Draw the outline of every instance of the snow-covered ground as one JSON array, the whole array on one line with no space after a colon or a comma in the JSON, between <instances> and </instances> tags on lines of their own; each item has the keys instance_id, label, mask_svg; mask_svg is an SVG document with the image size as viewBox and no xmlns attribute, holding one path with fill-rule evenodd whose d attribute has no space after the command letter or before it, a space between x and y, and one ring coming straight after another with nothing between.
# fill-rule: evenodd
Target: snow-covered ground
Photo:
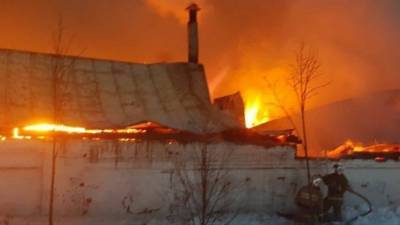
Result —
<instances>
[{"instance_id":1,"label":"snow-covered ground","mask_svg":"<svg viewBox=\"0 0 400 225\"><path fill-rule=\"evenodd\" d=\"M360 217L351 225L400 225L400 205L396 206L383 208L373 209L372 213L364 217ZM286 220L275 215L264 215L260 216L254 215L243 215L236 220L234 224L237 225L293 225L294 223ZM357 215L368 210L366 206L358 209L345 208L347 219Z\"/></svg>"},{"instance_id":2,"label":"snow-covered ground","mask_svg":"<svg viewBox=\"0 0 400 225\"><path fill-rule=\"evenodd\" d=\"M400 225L400 205L396 206L377 209L373 209L372 213L364 217L360 217L351 225ZM234 225L294 225L295 223L287 220L276 215L261 215L249 214L247 215L242 215L235 220ZM358 209L345 208L346 213L346 219L352 218L357 215L368 210L367 205Z\"/></svg>"},{"instance_id":3,"label":"snow-covered ground","mask_svg":"<svg viewBox=\"0 0 400 225\"><path fill-rule=\"evenodd\" d=\"M84 217L75 217L77 218L61 219L56 219L55 224L58 225L144 225L142 224L151 225L172 225L167 220L163 220L148 218L144 224L143 221L139 222L129 218L98 218L96 219ZM384 208L374 209L372 213L355 221L352 225L400 225L400 205L398 206L388 207ZM294 225L294 223L276 215L267 215L246 214L238 216L232 225ZM47 218L42 217L40 218L15 218L3 216L4 217L0 217L0 224L15 225L40 225L47 224ZM346 217L349 218L360 213L367 209L366 207L356 209L346 208Z\"/></svg>"},{"instance_id":4,"label":"snow-covered ground","mask_svg":"<svg viewBox=\"0 0 400 225\"><path fill-rule=\"evenodd\" d=\"M370 214L364 217L360 217L353 225L400 225L400 205L390 207L373 209L375 210Z\"/></svg>"}]
</instances>

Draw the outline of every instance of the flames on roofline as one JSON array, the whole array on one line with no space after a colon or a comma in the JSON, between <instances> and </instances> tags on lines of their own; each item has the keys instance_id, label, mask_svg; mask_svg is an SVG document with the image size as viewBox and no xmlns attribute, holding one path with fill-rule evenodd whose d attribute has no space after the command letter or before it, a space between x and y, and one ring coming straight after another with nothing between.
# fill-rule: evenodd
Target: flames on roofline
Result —
<instances>
[{"instance_id":1,"label":"flames on roofline","mask_svg":"<svg viewBox=\"0 0 400 225\"><path fill-rule=\"evenodd\" d=\"M124 128L98 129L88 129L83 127L71 126L60 124L43 123L26 125L26 126L13 128L11 132L3 132L0 140L14 139L15 140L29 140L33 139L46 140L52 140L53 137L69 139L92 140L114 140L122 142L132 142L149 141L154 140L168 143L172 143L176 142L181 143L202 142L211 143L225 141L237 144L248 144L266 147L281 146L294 146L298 143L298 139L290 133L292 131L286 131L279 133L263 133L254 131L247 129L240 129L228 130L217 132L200 134L176 129L167 127L154 122L147 122L147 121Z\"/></svg>"},{"instance_id":2,"label":"flames on roofline","mask_svg":"<svg viewBox=\"0 0 400 225\"><path fill-rule=\"evenodd\" d=\"M350 140L347 140L345 143L332 150L327 152L327 157L334 159L373 159L376 161L385 161L390 159L393 160L400 160L400 144L384 144L382 143L370 145L367 146Z\"/></svg>"},{"instance_id":3,"label":"flames on roofline","mask_svg":"<svg viewBox=\"0 0 400 225\"><path fill-rule=\"evenodd\" d=\"M81 127L45 123L33 124L22 127L17 127L7 134L0 135L0 141L4 141L8 139L21 140L29 140L33 139L46 140L51 140L55 136L59 138L97 141L102 140L115 140L121 142L162 141L169 144L176 143L181 143L185 144L195 142L215 143L225 141L237 144L248 144L266 147L283 146L295 146L301 142L296 136L292 135L293 130L269 131L258 131L254 129L240 129L228 130L212 133L198 134L167 127L154 122L143 122L125 128L103 129L88 129ZM380 162L388 160L400 160L400 144L376 144L367 146L348 140L343 144L336 148L327 152L326 158L333 160L346 159L373 159ZM319 159L323 157L311 155L311 158Z\"/></svg>"},{"instance_id":4,"label":"flames on roofline","mask_svg":"<svg viewBox=\"0 0 400 225\"><path fill-rule=\"evenodd\" d=\"M317 160L323 160L327 159L331 160L352 159L357 159L374 160L377 162L384 162L388 160L400 161L400 144L377 143L370 145L366 145L352 141L353 140L348 140L334 149L329 150L325 151L311 151L309 158ZM297 155L297 159L304 159L304 155Z\"/></svg>"}]
</instances>

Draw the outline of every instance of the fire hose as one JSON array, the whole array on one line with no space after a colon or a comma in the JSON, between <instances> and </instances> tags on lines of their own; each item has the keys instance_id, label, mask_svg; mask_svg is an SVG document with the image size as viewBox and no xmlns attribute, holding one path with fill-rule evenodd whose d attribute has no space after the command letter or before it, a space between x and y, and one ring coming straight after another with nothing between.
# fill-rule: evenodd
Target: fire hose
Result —
<instances>
[{"instance_id":1,"label":"fire hose","mask_svg":"<svg viewBox=\"0 0 400 225\"><path fill-rule=\"evenodd\" d=\"M363 200L368 206L368 210L357 215L351 218L344 222L343 221L343 225L350 225L354 223L358 218L366 216L372 212L372 205L371 203L366 197L359 193L351 189L347 189L347 191ZM298 219L297 214L295 213L290 213L278 212L277 214L280 216L290 220L294 220ZM323 217L327 215L327 212L325 212L320 215Z\"/></svg>"},{"instance_id":2,"label":"fire hose","mask_svg":"<svg viewBox=\"0 0 400 225\"><path fill-rule=\"evenodd\" d=\"M367 203L369 209L367 211L360 214L351 218L344 223L344 225L350 225L358 219L358 218L363 217L369 214L373 211L371 202L364 196L361 194L351 189L347 189L349 192L363 200Z\"/></svg>"}]
</instances>

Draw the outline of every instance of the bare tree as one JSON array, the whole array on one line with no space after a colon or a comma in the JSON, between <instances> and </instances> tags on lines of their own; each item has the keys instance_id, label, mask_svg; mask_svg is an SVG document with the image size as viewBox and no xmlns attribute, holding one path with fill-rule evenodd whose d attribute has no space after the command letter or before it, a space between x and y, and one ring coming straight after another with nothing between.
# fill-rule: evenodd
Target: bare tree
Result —
<instances>
[{"instance_id":1,"label":"bare tree","mask_svg":"<svg viewBox=\"0 0 400 225\"><path fill-rule=\"evenodd\" d=\"M174 164L173 172L171 177L172 203L170 209L170 218L176 223L196 225L212 225L218 222L226 225L231 224L238 214L240 209L238 202L240 199L237 192L251 179L246 179L242 182L235 182L231 179L229 165L228 167L233 150L228 148L220 149L211 147L206 143L198 143L195 147L184 151L173 160Z\"/></svg>"},{"instance_id":2,"label":"bare tree","mask_svg":"<svg viewBox=\"0 0 400 225\"><path fill-rule=\"evenodd\" d=\"M273 98L274 102L270 103L269 104L274 106L280 110L293 128L296 134L298 133L297 125L296 124L293 118L293 112L291 112L287 106L285 99L286 99L280 92L277 83L277 81L271 81L268 77L264 77L265 82L266 80L267 89L270 91Z\"/></svg>"},{"instance_id":3,"label":"bare tree","mask_svg":"<svg viewBox=\"0 0 400 225\"><path fill-rule=\"evenodd\" d=\"M310 183L311 178L310 173L308 147L306 115L306 109L311 98L318 94L318 90L328 85L328 82L322 83L319 80L322 74L320 71L321 65L317 56L311 49L306 47L305 44L301 44L295 53L295 62L291 66L291 71L289 75L289 84L293 90L295 94L297 101L299 109L301 122L302 138L303 142L302 143L306 160L307 171L307 175L308 183Z\"/></svg>"},{"instance_id":4,"label":"bare tree","mask_svg":"<svg viewBox=\"0 0 400 225\"><path fill-rule=\"evenodd\" d=\"M73 66L75 59L71 57L67 58L67 54L69 50L70 44L72 39L65 41L65 31L62 19L60 18L53 36L53 54L51 57L50 71L52 86L52 92L53 112L52 119L53 124L57 124L61 123L63 115L62 114L64 105L67 101L67 94L70 83L68 75ZM49 206L48 221L49 225L53 225L54 205L55 182L56 174L56 164L58 153L57 145L59 141L56 132L53 131L51 162L51 172L50 187Z\"/></svg>"}]
</instances>

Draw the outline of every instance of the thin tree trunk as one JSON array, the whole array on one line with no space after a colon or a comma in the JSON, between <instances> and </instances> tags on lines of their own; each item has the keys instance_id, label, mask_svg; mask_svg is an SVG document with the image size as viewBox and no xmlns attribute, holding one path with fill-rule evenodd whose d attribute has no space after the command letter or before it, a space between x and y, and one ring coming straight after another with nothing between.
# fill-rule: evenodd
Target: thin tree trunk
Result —
<instances>
[{"instance_id":1,"label":"thin tree trunk","mask_svg":"<svg viewBox=\"0 0 400 225\"><path fill-rule=\"evenodd\" d=\"M55 180L57 151L56 140L56 134L53 130L52 154L51 157L52 158L51 163L52 163L51 168L50 192L49 201L49 212L48 219L49 225L53 225L54 204ZM52 73L53 85L53 124L57 124L58 120L58 111L59 107L58 106L59 102L58 95L58 85L59 79L58 80L59 73L58 75L59 71L58 58L54 58L54 65L52 65L53 69Z\"/></svg>"},{"instance_id":2,"label":"thin tree trunk","mask_svg":"<svg viewBox=\"0 0 400 225\"><path fill-rule=\"evenodd\" d=\"M65 78L67 71L73 66L74 60L67 65L66 65L64 60L69 47L69 43L63 44L64 29L63 27L62 18L59 19L56 32L54 38L54 52L55 56L52 56L51 72L53 85L53 124L58 124L60 119L62 118L62 108L64 100L62 94L63 88L66 89L68 84L63 84L63 81L67 82ZM48 219L49 225L53 225L54 223L53 219L54 215L54 204L56 169L57 157L58 153L57 148L57 133L54 129L53 134L53 138L52 151L50 188L49 205L49 212Z\"/></svg>"},{"instance_id":3,"label":"thin tree trunk","mask_svg":"<svg viewBox=\"0 0 400 225\"><path fill-rule=\"evenodd\" d=\"M55 184L56 166L56 139L57 138L53 137L52 156L51 175L50 188L49 207L49 214L48 219L49 225L53 225L54 201Z\"/></svg>"},{"instance_id":4,"label":"thin tree trunk","mask_svg":"<svg viewBox=\"0 0 400 225\"><path fill-rule=\"evenodd\" d=\"M308 184L312 183L311 182L311 177L309 161L308 151L307 134L306 129L305 112L305 108L303 105L301 108L301 115L303 135L303 147L305 155L306 162L307 178Z\"/></svg>"},{"instance_id":5,"label":"thin tree trunk","mask_svg":"<svg viewBox=\"0 0 400 225\"><path fill-rule=\"evenodd\" d=\"M201 167L202 179L201 177L202 181L202 206L201 225L206 225L206 221L208 204L207 197L208 199L207 191L208 193L208 165L209 167L207 160L207 149L202 149L202 163Z\"/></svg>"}]
</instances>

